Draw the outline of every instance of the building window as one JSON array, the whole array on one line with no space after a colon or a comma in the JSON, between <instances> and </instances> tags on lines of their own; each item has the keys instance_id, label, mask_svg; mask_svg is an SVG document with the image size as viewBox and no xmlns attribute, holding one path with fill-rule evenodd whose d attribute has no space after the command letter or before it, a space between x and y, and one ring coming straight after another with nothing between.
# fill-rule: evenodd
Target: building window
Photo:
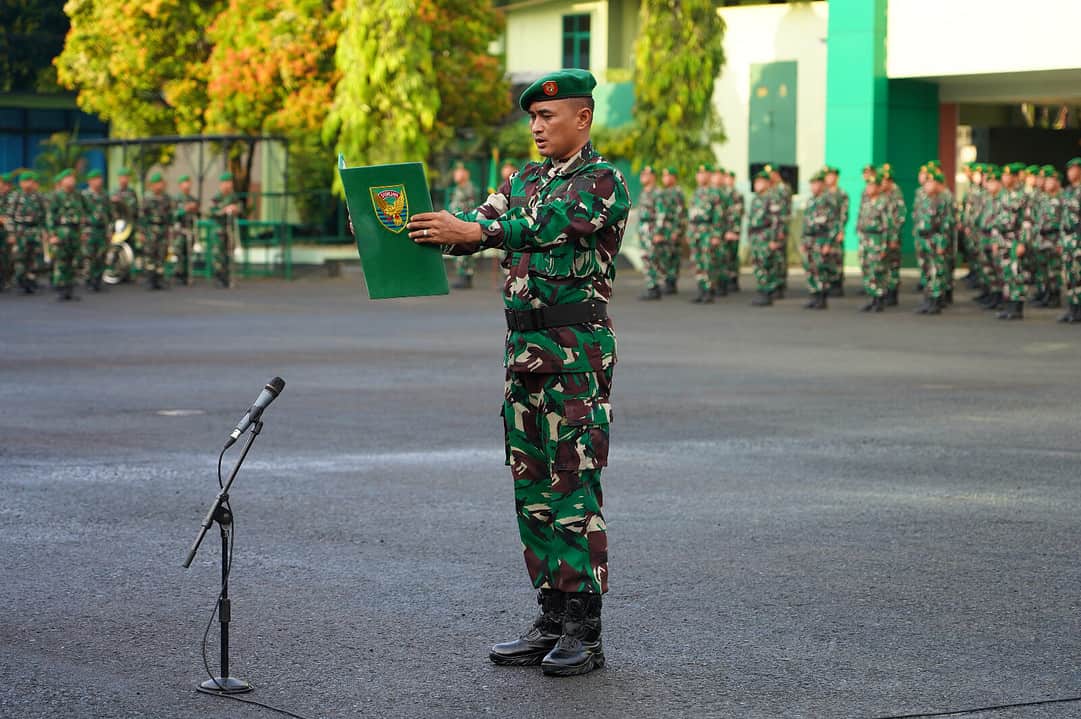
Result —
<instances>
[{"instance_id":1,"label":"building window","mask_svg":"<svg viewBox=\"0 0 1081 719\"><path fill-rule=\"evenodd\" d=\"M589 69L590 51L590 14L563 15L563 68L572 68Z\"/></svg>"}]
</instances>

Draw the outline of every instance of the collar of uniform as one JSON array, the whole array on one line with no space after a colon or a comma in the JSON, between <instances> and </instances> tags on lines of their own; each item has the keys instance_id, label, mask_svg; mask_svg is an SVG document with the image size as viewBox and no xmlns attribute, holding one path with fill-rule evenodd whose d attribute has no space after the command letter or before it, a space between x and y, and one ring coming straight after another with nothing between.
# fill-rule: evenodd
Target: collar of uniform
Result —
<instances>
[{"instance_id":1,"label":"collar of uniform","mask_svg":"<svg viewBox=\"0 0 1081 719\"><path fill-rule=\"evenodd\" d=\"M582 164L586 161L594 157L598 154L593 147L591 141L587 141L587 143L577 152L568 158L563 160L558 161L548 160L548 166L545 170L545 174L550 177L560 175L565 176L571 174Z\"/></svg>"}]
</instances>

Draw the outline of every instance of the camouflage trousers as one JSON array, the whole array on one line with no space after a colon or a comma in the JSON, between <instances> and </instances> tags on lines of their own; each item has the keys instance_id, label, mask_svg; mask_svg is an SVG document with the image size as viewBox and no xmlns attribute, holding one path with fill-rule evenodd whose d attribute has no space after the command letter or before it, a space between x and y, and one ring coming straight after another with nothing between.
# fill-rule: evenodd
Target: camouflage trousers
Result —
<instances>
[{"instance_id":1,"label":"camouflage trousers","mask_svg":"<svg viewBox=\"0 0 1081 719\"><path fill-rule=\"evenodd\" d=\"M0 290L12 283L14 276L14 235L8 233L0 224Z\"/></svg>"},{"instance_id":2,"label":"camouflage trousers","mask_svg":"<svg viewBox=\"0 0 1081 719\"><path fill-rule=\"evenodd\" d=\"M727 274L727 278L730 284L738 283L740 272L739 239L737 238L733 240L726 240L723 244L723 256L724 260L723 264L724 270ZM738 227L736 231L738 235Z\"/></svg>"},{"instance_id":3,"label":"camouflage trousers","mask_svg":"<svg viewBox=\"0 0 1081 719\"><path fill-rule=\"evenodd\" d=\"M827 237L816 238L805 237L803 241L803 265L806 273L809 290L813 293L819 293L828 290L838 278L837 263L837 254L832 243L830 243L828 253L823 251L831 239Z\"/></svg>"},{"instance_id":4,"label":"camouflage trousers","mask_svg":"<svg viewBox=\"0 0 1081 719\"><path fill-rule=\"evenodd\" d=\"M844 254L845 250L843 241L838 236L834 236L830 239L831 251L831 262L834 269L833 284L844 284L845 274L844 268L845 260Z\"/></svg>"},{"instance_id":5,"label":"camouflage trousers","mask_svg":"<svg viewBox=\"0 0 1081 719\"><path fill-rule=\"evenodd\" d=\"M162 225L152 225L148 226L145 237L146 241L144 255L144 270L160 280L164 275L166 259L168 254L170 235L168 226Z\"/></svg>"},{"instance_id":6,"label":"camouflage trousers","mask_svg":"<svg viewBox=\"0 0 1081 719\"><path fill-rule=\"evenodd\" d=\"M601 469L607 465L611 408L609 400L613 373L611 369L603 372L541 374L507 371L502 417L504 422L506 457L513 479L517 519L526 567L534 587L569 592L605 593L608 588L608 557L606 527L602 512Z\"/></svg>"},{"instance_id":7,"label":"camouflage trousers","mask_svg":"<svg viewBox=\"0 0 1081 719\"><path fill-rule=\"evenodd\" d=\"M1034 274L1033 281L1040 290L1050 292L1059 292L1061 288L1063 264L1063 260L1057 236L1042 236L1035 249L1034 256Z\"/></svg>"},{"instance_id":8,"label":"camouflage trousers","mask_svg":"<svg viewBox=\"0 0 1081 719\"><path fill-rule=\"evenodd\" d=\"M750 241L753 273L756 281L758 291L764 293L771 293L779 289L784 282L783 265L785 248L771 249L770 244L770 238L769 234L757 236L751 232Z\"/></svg>"},{"instance_id":9,"label":"camouflage trousers","mask_svg":"<svg viewBox=\"0 0 1081 719\"><path fill-rule=\"evenodd\" d=\"M708 291L720 287L722 277L727 282L727 271L723 268L724 254L722 245L715 231L710 226L694 229L691 238L692 262L695 269L695 278L698 288L703 291Z\"/></svg>"},{"instance_id":10,"label":"camouflage trousers","mask_svg":"<svg viewBox=\"0 0 1081 719\"><path fill-rule=\"evenodd\" d=\"M646 278L646 285L647 289L652 289L660 286L662 275L661 263L663 253L659 244L653 244L651 236L642 236L640 233L640 240L642 253L643 271Z\"/></svg>"},{"instance_id":11,"label":"camouflage trousers","mask_svg":"<svg viewBox=\"0 0 1081 719\"><path fill-rule=\"evenodd\" d=\"M1024 264L1024 259L1019 249L1026 246L1020 239L1015 238L1003 245L1002 267L1003 277L1003 297L1013 302L1024 301L1026 296Z\"/></svg>"},{"instance_id":12,"label":"camouflage trousers","mask_svg":"<svg viewBox=\"0 0 1081 719\"><path fill-rule=\"evenodd\" d=\"M470 278L474 276L476 265L476 257L472 255L457 256L455 262L457 276L461 278Z\"/></svg>"},{"instance_id":13,"label":"camouflage trousers","mask_svg":"<svg viewBox=\"0 0 1081 719\"><path fill-rule=\"evenodd\" d=\"M931 272L931 259L929 249L928 238L920 236L919 234L913 234L913 244L916 257L917 268L919 271L919 282L925 289L928 284L928 278Z\"/></svg>"},{"instance_id":14,"label":"camouflage trousers","mask_svg":"<svg viewBox=\"0 0 1081 719\"><path fill-rule=\"evenodd\" d=\"M176 265L173 272L174 276L190 282L193 269L191 265L193 259L191 250L194 242L194 227L189 225L179 225L173 236L173 248L176 259Z\"/></svg>"},{"instance_id":15,"label":"camouflage trousers","mask_svg":"<svg viewBox=\"0 0 1081 719\"><path fill-rule=\"evenodd\" d=\"M87 270L87 278L89 282L95 283L101 281L105 267L106 253L108 245L107 231L105 227L91 227L87 236L85 248L85 258Z\"/></svg>"},{"instance_id":16,"label":"camouflage trousers","mask_svg":"<svg viewBox=\"0 0 1081 719\"><path fill-rule=\"evenodd\" d=\"M56 235L59 241L53 248L53 285L59 288L69 288L74 285L76 272L81 264L82 245L79 227L57 227Z\"/></svg>"},{"instance_id":17,"label":"camouflage trousers","mask_svg":"<svg viewBox=\"0 0 1081 719\"><path fill-rule=\"evenodd\" d=\"M885 252L888 270L888 284L887 288L889 292L893 292L898 291L901 283L902 251L900 233L889 236Z\"/></svg>"},{"instance_id":18,"label":"camouflage trousers","mask_svg":"<svg viewBox=\"0 0 1081 719\"><path fill-rule=\"evenodd\" d=\"M1061 237L1062 259L1063 268L1062 279L1066 297L1071 306L1081 306L1081 234L1072 234L1064 233Z\"/></svg>"},{"instance_id":19,"label":"camouflage trousers","mask_svg":"<svg viewBox=\"0 0 1081 719\"><path fill-rule=\"evenodd\" d=\"M22 225L17 228L15 233L16 239L16 248L14 258L14 270L16 282L21 284L25 281L32 281L36 279L36 272L41 252L41 230L36 226L30 226Z\"/></svg>"},{"instance_id":20,"label":"camouflage trousers","mask_svg":"<svg viewBox=\"0 0 1081 719\"><path fill-rule=\"evenodd\" d=\"M212 261L215 278L224 286L230 286L232 279L233 250L235 242L232 230L220 225L216 233L216 243Z\"/></svg>"},{"instance_id":21,"label":"camouflage trousers","mask_svg":"<svg viewBox=\"0 0 1081 719\"><path fill-rule=\"evenodd\" d=\"M677 280L680 272L682 236L677 236L669 238L660 245L660 268L666 281L673 282Z\"/></svg>"},{"instance_id":22,"label":"camouflage trousers","mask_svg":"<svg viewBox=\"0 0 1081 719\"><path fill-rule=\"evenodd\" d=\"M963 253L965 260L970 272L980 274L980 268L982 261L980 244L978 234L973 228L968 227L959 231L961 240L960 247Z\"/></svg>"},{"instance_id":23,"label":"camouflage trousers","mask_svg":"<svg viewBox=\"0 0 1081 719\"><path fill-rule=\"evenodd\" d=\"M881 234L861 234L860 239L860 255L863 284L866 293L869 297L876 298L884 297L889 288L890 276L890 266L888 252L887 238Z\"/></svg>"},{"instance_id":24,"label":"camouflage trousers","mask_svg":"<svg viewBox=\"0 0 1081 719\"><path fill-rule=\"evenodd\" d=\"M924 274L925 280L925 295L932 300L942 298L949 286L947 276L950 265L947 253L951 245L950 238L943 234L934 234L927 236L917 236L923 247L925 269Z\"/></svg>"}]
</instances>

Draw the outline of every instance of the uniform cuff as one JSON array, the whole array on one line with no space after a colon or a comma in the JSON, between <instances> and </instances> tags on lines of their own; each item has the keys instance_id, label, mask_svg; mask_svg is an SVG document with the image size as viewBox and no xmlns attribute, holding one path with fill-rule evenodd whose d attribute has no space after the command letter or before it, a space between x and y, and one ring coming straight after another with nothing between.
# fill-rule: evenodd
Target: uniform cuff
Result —
<instances>
[{"instance_id":1,"label":"uniform cuff","mask_svg":"<svg viewBox=\"0 0 1081 719\"><path fill-rule=\"evenodd\" d=\"M486 249L498 248L503 246L506 233L506 229L503 223L497 220L487 220L483 219L478 221L482 231L482 240L480 244L481 248Z\"/></svg>"}]
</instances>

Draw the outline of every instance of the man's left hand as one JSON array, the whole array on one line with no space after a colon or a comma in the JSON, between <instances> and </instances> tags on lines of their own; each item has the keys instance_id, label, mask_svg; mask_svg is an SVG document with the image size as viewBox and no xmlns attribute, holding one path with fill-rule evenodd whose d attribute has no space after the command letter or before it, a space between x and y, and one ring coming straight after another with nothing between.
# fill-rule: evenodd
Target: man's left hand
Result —
<instances>
[{"instance_id":1,"label":"man's left hand","mask_svg":"<svg viewBox=\"0 0 1081 719\"><path fill-rule=\"evenodd\" d=\"M410 238L420 244L448 245L453 244L479 244L483 239L481 227L478 223L472 223L461 220L444 210L439 212L419 213L412 216L407 226Z\"/></svg>"}]
</instances>

